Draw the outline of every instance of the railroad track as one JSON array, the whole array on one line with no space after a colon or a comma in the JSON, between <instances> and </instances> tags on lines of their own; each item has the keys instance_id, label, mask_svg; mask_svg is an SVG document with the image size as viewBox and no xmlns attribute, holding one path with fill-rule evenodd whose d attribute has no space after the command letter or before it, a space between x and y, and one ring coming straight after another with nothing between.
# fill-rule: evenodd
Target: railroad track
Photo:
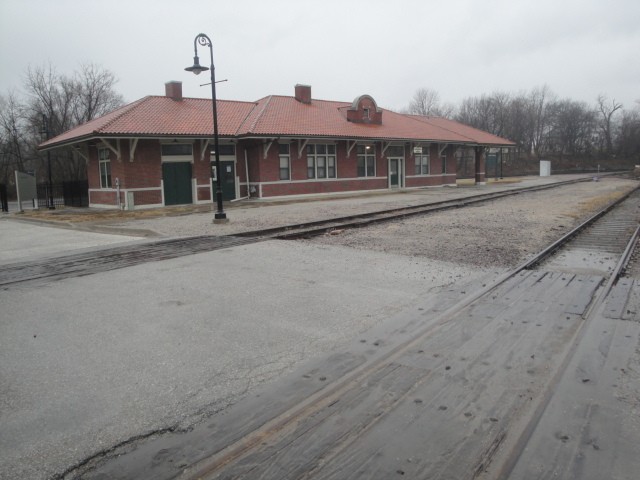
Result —
<instances>
[{"instance_id":1,"label":"railroad track","mask_svg":"<svg viewBox=\"0 0 640 480\"><path fill-rule=\"evenodd\" d=\"M375 224L398 220L404 218L438 212L445 210L461 208L523 193L531 193L583 182L591 179L579 179L531 187L517 188L500 192L478 194L463 198L384 210L368 213L339 217L331 219L304 223L236 234L241 237L261 237L266 236L279 239L290 239L307 238L327 233L334 230L360 228Z\"/></svg>"},{"instance_id":2,"label":"railroad track","mask_svg":"<svg viewBox=\"0 0 640 480\"><path fill-rule=\"evenodd\" d=\"M178 478L183 479L254 478L400 478L495 478L508 479L568 366L593 315L623 271L637 238L638 211L639 195L638 189L606 208L531 259L443 311L425 312L423 321L412 321L395 333L402 341L387 344L383 338L317 368L286 387L246 401L243 407L225 415L186 442L179 437L155 447L140 448L127 459L95 472L98 479L119 472L114 478ZM616 257L615 268L602 268L588 273L563 270L554 262L566 252L588 249ZM614 236L627 238L615 248L607 226L625 224ZM422 439L426 431L437 437L426 452ZM322 373L319 384L307 384ZM287 401L287 395L298 396L296 401ZM553 264L558 272L544 268Z\"/></svg>"},{"instance_id":3,"label":"railroad track","mask_svg":"<svg viewBox=\"0 0 640 480\"><path fill-rule=\"evenodd\" d=\"M506 191L475 195L465 198L386 210L260 230L244 232L228 236L203 236L155 241L150 243L113 247L90 252L67 255L55 258L7 265L0 270L0 288L28 282L41 282L88 275L132 266L149 262L170 259L273 239L294 239L319 235L338 229L359 228L376 223L387 222L411 216L423 215L448 209L458 208L519 194L556 188L580 182L589 181L589 179L578 179L533 187L519 188Z\"/></svg>"},{"instance_id":4,"label":"railroad track","mask_svg":"<svg viewBox=\"0 0 640 480\"><path fill-rule=\"evenodd\" d=\"M256 238L238 238L230 236L200 236L181 239L164 240L150 243L107 248L96 251L62 256L55 258L31 262L21 262L5 266L0 271L0 288L6 288L10 285L23 284L29 282L60 280L66 278L84 276L137 265L154 261L158 261L242 245L256 242Z\"/></svg>"},{"instance_id":5,"label":"railroad track","mask_svg":"<svg viewBox=\"0 0 640 480\"><path fill-rule=\"evenodd\" d=\"M577 272L607 274L614 271L620 256L624 254L630 243L635 246L636 231L640 220L640 191L636 190L627 196L609 205L563 237L527 264L527 268L535 268L568 272ZM634 249L630 249L624 260L624 264L619 273L623 273Z\"/></svg>"},{"instance_id":6,"label":"railroad track","mask_svg":"<svg viewBox=\"0 0 640 480\"><path fill-rule=\"evenodd\" d=\"M432 460L422 464L424 478L441 475L450 478L479 478L491 469L491 476L507 479L550 400L555 388L571 359L592 313L597 309L621 274L636 240L639 216L640 190L636 190L606 207L552 245L485 288L465 298L413 333L410 338L374 360L360 365L326 387L203 459L175 477L180 479L263 478L369 478L373 472L381 478L390 478L404 475L407 471L388 460L392 467L383 473L388 466L372 459L380 454L378 441L365 455L357 442L367 443L369 432L411 397L419 395L413 385L431 381L431 373L424 368L416 370L412 358L455 321L463 321L463 317L474 308L485 308L504 296L508 301L518 289L527 298L527 290L536 291L537 285L547 282L540 299L525 299L527 310L530 303L559 302L563 297L553 297L554 289L564 288L576 295L566 307L561 306L559 313L574 321L572 329L565 339L565 345L546 367L551 373L530 409L528 421L512 420L511 425L485 432L491 440L479 450L464 442L464 448L454 441L456 455L467 449L466 453L477 457L476 463L464 464L467 459L457 458L462 467L451 464L440 467ZM542 270L552 257L590 247L616 257L615 266L599 275L582 276L564 271L556 275ZM373 402L360 392L364 389L375 389L383 377L389 381L385 399ZM353 429L342 429L338 420L334 421L338 433L332 433L327 425L331 423L333 417L356 422ZM508 435L511 439L497 465L491 465ZM342 417L332 409L342 403L347 403L344 408L354 419ZM515 418L527 402L512 402L511 407ZM377 464L374 472L365 468L367 461ZM558 334L551 333L541 344L555 340ZM567 286L584 282L582 287L572 290ZM346 462L358 463L356 468L342 465ZM439 423L431 421L431 428L438 429ZM364 413L360 408L360 403L370 410ZM489 421L499 423L499 418L490 417ZM549 312L549 306L543 306L541 312ZM516 337L519 343L528 335ZM345 454L343 450L351 448L354 452ZM439 410L447 410L447 405L440 405ZM473 412L465 412L464 416L473 416ZM410 422L403 427L411 429ZM313 453L305 455L305 449ZM609 230L614 225L615 233Z\"/></svg>"},{"instance_id":7,"label":"railroad track","mask_svg":"<svg viewBox=\"0 0 640 480\"><path fill-rule=\"evenodd\" d=\"M636 239L627 255L627 260L624 268L622 273L625 276L640 278L640 239L639 241L640 233L640 227L633 233Z\"/></svg>"}]
</instances>

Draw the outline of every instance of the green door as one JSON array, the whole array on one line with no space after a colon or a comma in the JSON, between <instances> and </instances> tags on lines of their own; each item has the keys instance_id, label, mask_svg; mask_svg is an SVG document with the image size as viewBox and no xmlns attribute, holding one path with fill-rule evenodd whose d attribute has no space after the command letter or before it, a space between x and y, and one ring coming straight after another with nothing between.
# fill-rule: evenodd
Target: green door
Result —
<instances>
[{"instance_id":1,"label":"green door","mask_svg":"<svg viewBox=\"0 0 640 480\"><path fill-rule=\"evenodd\" d=\"M193 203L192 188L192 166L190 162L167 162L162 164L163 174L164 193L165 205L174 205L189 204Z\"/></svg>"},{"instance_id":2,"label":"green door","mask_svg":"<svg viewBox=\"0 0 640 480\"><path fill-rule=\"evenodd\" d=\"M495 172L495 177L498 178L498 170L497 153L491 153L486 155L485 166L486 177L488 177Z\"/></svg>"},{"instance_id":3,"label":"green door","mask_svg":"<svg viewBox=\"0 0 640 480\"><path fill-rule=\"evenodd\" d=\"M221 170L221 180L222 196L224 201L229 201L236 198L235 170L235 166L234 162L222 161L220 162ZM215 202L216 182L215 178L212 180L213 184L214 200ZM213 161L212 166L216 164Z\"/></svg>"}]
</instances>

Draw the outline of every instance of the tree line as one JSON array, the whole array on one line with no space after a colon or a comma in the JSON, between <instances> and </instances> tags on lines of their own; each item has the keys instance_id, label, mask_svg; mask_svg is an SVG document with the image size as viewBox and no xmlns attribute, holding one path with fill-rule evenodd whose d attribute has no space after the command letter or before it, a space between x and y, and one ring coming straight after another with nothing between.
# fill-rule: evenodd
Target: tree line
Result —
<instances>
[{"instance_id":1,"label":"tree line","mask_svg":"<svg viewBox=\"0 0 640 480\"><path fill-rule=\"evenodd\" d=\"M465 98L459 105L441 102L439 94L434 90L423 88L417 90L404 112L419 115L448 117L468 125L514 141L520 154L535 160L546 159L563 160L577 164L592 160L603 162L619 163L626 160L628 164L640 163L640 99L630 108L624 108L622 104L603 94L598 96L593 104L557 97L547 85L516 94L500 92Z\"/></svg>"},{"instance_id":2,"label":"tree line","mask_svg":"<svg viewBox=\"0 0 640 480\"><path fill-rule=\"evenodd\" d=\"M94 64L83 64L70 75L59 74L51 65L27 69L24 79L22 92L11 91L4 95L0 95L0 183L12 185L14 171L33 171L41 182L46 176L46 155L37 151L37 145L46 140L86 122L99 117L123 105L125 100L115 89L117 80L112 72ZM70 150L54 150L51 155L53 183L69 180L79 180L86 179L86 161Z\"/></svg>"}]
</instances>

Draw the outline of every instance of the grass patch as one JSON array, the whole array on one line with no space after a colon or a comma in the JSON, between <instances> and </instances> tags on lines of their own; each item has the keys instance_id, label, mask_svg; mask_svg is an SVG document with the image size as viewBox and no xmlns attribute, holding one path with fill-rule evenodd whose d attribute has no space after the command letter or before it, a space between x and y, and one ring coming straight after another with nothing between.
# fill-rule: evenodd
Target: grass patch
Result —
<instances>
[{"instance_id":1,"label":"grass patch","mask_svg":"<svg viewBox=\"0 0 640 480\"><path fill-rule=\"evenodd\" d=\"M104 210L88 209L76 209L68 208L52 210L43 209L37 210L27 210L20 214L21 218L52 222L76 223L93 222L102 222L125 221L138 219L185 215L195 213L212 212L212 204L205 205L189 205L173 207L165 207L128 211L113 209Z\"/></svg>"},{"instance_id":2,"label":"grass patch","mask_svg":"<svg viewBox=\"0 0 640 480\"><path fill-rule=\"evenodd\" d=\"M575 219L579 219L598 211L619 199L628 193L628 190L617 190L602 194L581 202L577 206L576 211L569 214L569 216Z\"/></svg>"}]
</instances>

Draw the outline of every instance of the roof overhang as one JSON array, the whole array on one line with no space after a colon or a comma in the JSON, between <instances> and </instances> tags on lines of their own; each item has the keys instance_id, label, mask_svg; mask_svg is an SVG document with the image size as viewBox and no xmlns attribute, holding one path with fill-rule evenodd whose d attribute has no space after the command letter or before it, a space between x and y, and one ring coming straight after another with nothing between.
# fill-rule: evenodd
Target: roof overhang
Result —
<instances>
[{"instance_id":1,"label":"roof overhang","mask_svg":"<svg viewBox=\"0 0 640 480\"><path fill-rule=\"evenodd\" d=\"M85 143L93 141L100 141L101 139L126 140L155 140L178 139L190 139L194 140L209 139L213 138L213 133L207 135L193 134L151 134L147 135L143 134L139 135L123 134L105 134L94 132L93 133L64 141L52 143L47 145L48 142L38 145L37 149L44 152L61 148L68 148ZM238 139L233 135L227 135L219 134L219 138L224 139Z\"/></svg>"},{"instance_id":2,"label":"roof overhang","mask_svg":"<svg viewBox=\"0 0 640 480\"><path fill-rule=\"evenodd\" d=\"M274 134L246 135L219 135L220 139L249 140L260 140L260 141L277 139L306 140L312 139L324 141L338 140L360 142L397 142L420 143L436 143L457 145L461 146L495 148L511 148L516 147L516 143L480 143L471 139L467 141L459 140L450 140L434 138L416 138L402 137L398 138L388 137L377 137L329 135L287 134ZM106 134L94 132L89 134L64 141L51 143L45 142L36 148L42 152L63 148L69 148L93 141L100 141L104 139L123 140L153 140L180 139L199 140L212 138L213 134L206 135L196 134L152 134L148 135L114 134Z\"/></svg>"}]
</instances>

